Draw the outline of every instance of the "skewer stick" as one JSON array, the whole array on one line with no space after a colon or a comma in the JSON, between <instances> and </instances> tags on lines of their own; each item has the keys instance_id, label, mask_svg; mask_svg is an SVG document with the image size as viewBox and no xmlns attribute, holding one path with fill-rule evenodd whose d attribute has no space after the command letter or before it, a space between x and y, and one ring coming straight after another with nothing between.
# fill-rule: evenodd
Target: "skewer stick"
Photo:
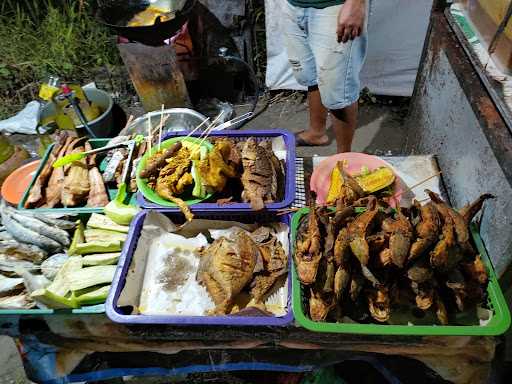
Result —
<instances>
[{"instance_id":1,"label":"skewer stick","mask_svg":"<svg viewBox=\"0 0 512 384\"><path fill-rule=\"evenodd\" d=\"M162 135L162 130L164 122L163 115L164 117L164 104L162 104L161 109L160 121L159 130L159 137L158 146L158 150L160 150Z\"/></svg>"},{"instance_id":2,"label":"skewer stick","mask_svg":"<svg viewBox=\"0 0 512 384\"><path fill-rule=\"evenodd\" d=\"M149 153L151 153L152 147L152 131L151 120L151 116L148 116L148 121L147 119L148 125L148 138L147 136L148 143L148 147Z\"/></svg>"},{"instance_id":3,"label":"skewer stick","mask_svg":"<svg viewBox=\"0 0 512 384\"><path fill-rule=\"evenodd\" d=\"M290 208L286 208L278 210L276 214L278 216L286 215L287 214L296 212L300 210L300 208L292 207Z\"/></svg>"},{"instance_id":4,"label":"skewer stick","mask_svg":"<svg viewBox=\"0 0 512 384\"><path fill-rule=\"evenodd\" d=\"M217 122L222 116L224 113L224 111L221 111L211 123L200 136L201 137L203 137L203 135L207 135L211 129L213 129Z\"/></svg>"},{"instance_id":5,"label":"skewer stick","mask_svg":"<svg viewBox=\"0 0 512 384\"><path fill-rule=\"evenodd\" d=\"M124 128L123 129L123 130L128 128L131 124L134 119L134 115L130 115L126 123Z\"/></svg>"},{"instance_id":6,"label":"skewer stick","mask_svg":"<svg viewBox=\"0 0 512 384\"><path fill-rule=\"evenodd\" d=\"M159 125L155 127L152 131L152 135L156 135L158 131ZM170 116L171 115L168 115L163 118L163 126L165 125Z\"/></svg>"},{"instance_id":7,"label":"skewer stick","mask_svg":"<svg viewBox=\"0 0 512 384\"><path fill-rule=\"evenodd\" d=\"M200 137L201 138L202 136L202 139L200 143L199 142L199 146L201 146L203 142L207 139L209 135L213 130L218 120L220 120L220 119L224 113L224 111L221 111L217 117L214 120L207 128Z\"/></svg>"},{"instance_id":8,"label":"skewer stick","mask_svg":"<svg viewBox=\"0 0 512 384\"><path fill-rule=\"evenodd\" d=\"M191 136L193 134L201 127L207 122L210 120L210 117L208 117L204 120L190 132L189 133L185 138L187 138Z\"/></svg>"},{"instance_id":9,"label":"skewer stick","mask_svg":"<svg viewBox=\"0 0 512 384\"><path fill-rule=\"evenodd\" d=\"M432 179L441 175L442 173L442 171L440 171L419 182L410 187L403 191L397 193L392 196L394 198L398 196L400 196L414 189Z\"/></svg>"}]
</instances>

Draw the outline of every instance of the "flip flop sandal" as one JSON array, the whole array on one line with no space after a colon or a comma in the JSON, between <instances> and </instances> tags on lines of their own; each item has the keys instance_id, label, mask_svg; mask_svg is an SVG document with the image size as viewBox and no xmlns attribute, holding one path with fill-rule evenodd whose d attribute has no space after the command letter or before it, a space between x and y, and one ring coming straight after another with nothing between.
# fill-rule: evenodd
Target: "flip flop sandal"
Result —
<instances>
[{"instance_id":1,"label":"flip flop sandal","mask_svg":"<svg viewBox=\"0 0 512 384\"><path fill-rule=\"evenodd\" d=\"M306 131L301 131L294 134L296 140L296 144L297 146L310 147L316 147L327 146L330 144L331 140L329 140L324 144L314 144L307 141L303 139L303 138L299 136Z\"/></svg>"}]
</instances>

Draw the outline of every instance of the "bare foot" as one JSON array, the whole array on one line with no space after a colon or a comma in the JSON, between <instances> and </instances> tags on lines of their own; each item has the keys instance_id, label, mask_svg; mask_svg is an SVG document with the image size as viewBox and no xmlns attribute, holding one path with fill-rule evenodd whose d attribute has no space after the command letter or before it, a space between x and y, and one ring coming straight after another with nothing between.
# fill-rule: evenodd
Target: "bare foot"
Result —
<instances>
[{"instance_id":1,"label":"bare foot","mask_svg":"<svg viewBox=\"0 0 512 384\"><path fill-rule=\"evenodd\" d=\"M297 141L297 145L302 146L323 146L328 144L329 142L329 138L326 134L319 136L312 132L308 130L307 130L296 134Z\"/></svg>"}]
</instances>

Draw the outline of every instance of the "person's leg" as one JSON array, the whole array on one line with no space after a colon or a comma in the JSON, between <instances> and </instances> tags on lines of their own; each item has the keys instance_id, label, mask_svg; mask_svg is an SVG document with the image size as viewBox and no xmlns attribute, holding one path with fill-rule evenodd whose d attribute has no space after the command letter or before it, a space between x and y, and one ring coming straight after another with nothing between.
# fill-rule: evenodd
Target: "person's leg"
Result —
<instances>
[{"instance_id":1,"label":"person's leg","mask_svg":"<svg viewBox=\"0 0 512 384\"><path fill-rule=\"evenodd\" d=\"M287 2L282 6L284 7L282 23L284 31L284 40L293 73L298 83L308 88L308 100L310 116L308 129L303 132L299 135L299 139L308 144L321 145L328 143L328 138L326 134L325 124L327 116L327 109L323 106L317 84L317 76L315 60L308 39L308 15L309 11L305 8L295 7Z\"/></svg>"},{"instance_id":2,"label":"person's leg","mask_svg":"<svg viewBox=\"0 0 512 384\"><path fill-rule=\"evenodd\" d=\"M308 88L309 119L309 129L301 133L298 137L309 144L316 145L324 145L328 143L329 139L326 133L326 124L328 111L322 103L320 93L318 86L313 86Z\"/></svg>"},{"instance_id":3,"label":"person's leg","mask_svg":"<svg viewBox=\"0 0 512 384\"><path fill-rule=\"evenodd\" d=\"M351 147L356 127L357 127L358 107L358 103L357 101L349 106L341 109L331 110L332 124L336 139L337 145L337 153L351 152Z\"/></svg>"},{"instance_id":4,"label":"person's leg","mask_svg":"<svg viewBox=\"0 0 512 384\"><path fill-rule=\"evenodd\" d=\"M309 38L317 66L318 80L318 85L323 105L331 112L333 128L337 142L337 152L343 152L350 151L357 123L358 103L360 84L359 74L365 59L367 46L366 25L361 36L344 43L339 42L336 34L337 20L342 5L316 10L314 17L310 17Z\"/></svg>"}]
</instances>

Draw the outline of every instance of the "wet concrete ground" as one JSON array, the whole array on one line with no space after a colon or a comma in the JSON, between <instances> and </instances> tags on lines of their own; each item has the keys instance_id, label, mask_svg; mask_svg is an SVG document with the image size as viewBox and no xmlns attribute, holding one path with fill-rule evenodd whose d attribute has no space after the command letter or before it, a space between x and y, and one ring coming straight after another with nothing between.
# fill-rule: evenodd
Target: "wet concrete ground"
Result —
<instances>
[{"instance_id":1,"label":"wet concrete ground","mask_svg":"<svg viewBox=\"0 0 512 384\"><path fill-rule=\"evenodd\" d=\"M402 153L407 133L404 123L408 105L404 99L383 99L378 99L378 103L371 104L365 103L360 105L359 114L359 127L356 133L353 145L353 151L381 155L390 151L395 155ZM247 124L243 129L259 129L282 128L295 133L307 129L309 120L307 103L303 101L301 94L281 98L279 102L272 103L262 114ZM331 141L328 146L316 147L299 147L296 154L302 157L315 155L324 156L333 155L336 151L336 145L332 130L328 130Z\"/></svg>"},{"instance_id":2,"label":"wet concrete ground","mask_svg":"<svg viewBox=\"0 0 512 384\"><path fill-rule=\"evenodd\" d=\"M353 146L353 151L380 155L387 154L390 150L393 155L401 154L406 140L407 128L403 125L407 106L403 101L393 101L389 104L391 100L385 99L376 104L361 104L359 113L360 119ZM280 98L271 104L263 113L246 125L243 129L261 129L280 128L295 132L300 132L308 127L308 117L307 104L302 101L302 96L298 94ZM5 336L0 336L0 384L22 384L28 382L24 373L19 356L12 339ZM334 154L336 145L333 139L329 145L321 147L298 147L297 156L311 156L315 155L326 156Z\"/></svg>"}]
</instances>

